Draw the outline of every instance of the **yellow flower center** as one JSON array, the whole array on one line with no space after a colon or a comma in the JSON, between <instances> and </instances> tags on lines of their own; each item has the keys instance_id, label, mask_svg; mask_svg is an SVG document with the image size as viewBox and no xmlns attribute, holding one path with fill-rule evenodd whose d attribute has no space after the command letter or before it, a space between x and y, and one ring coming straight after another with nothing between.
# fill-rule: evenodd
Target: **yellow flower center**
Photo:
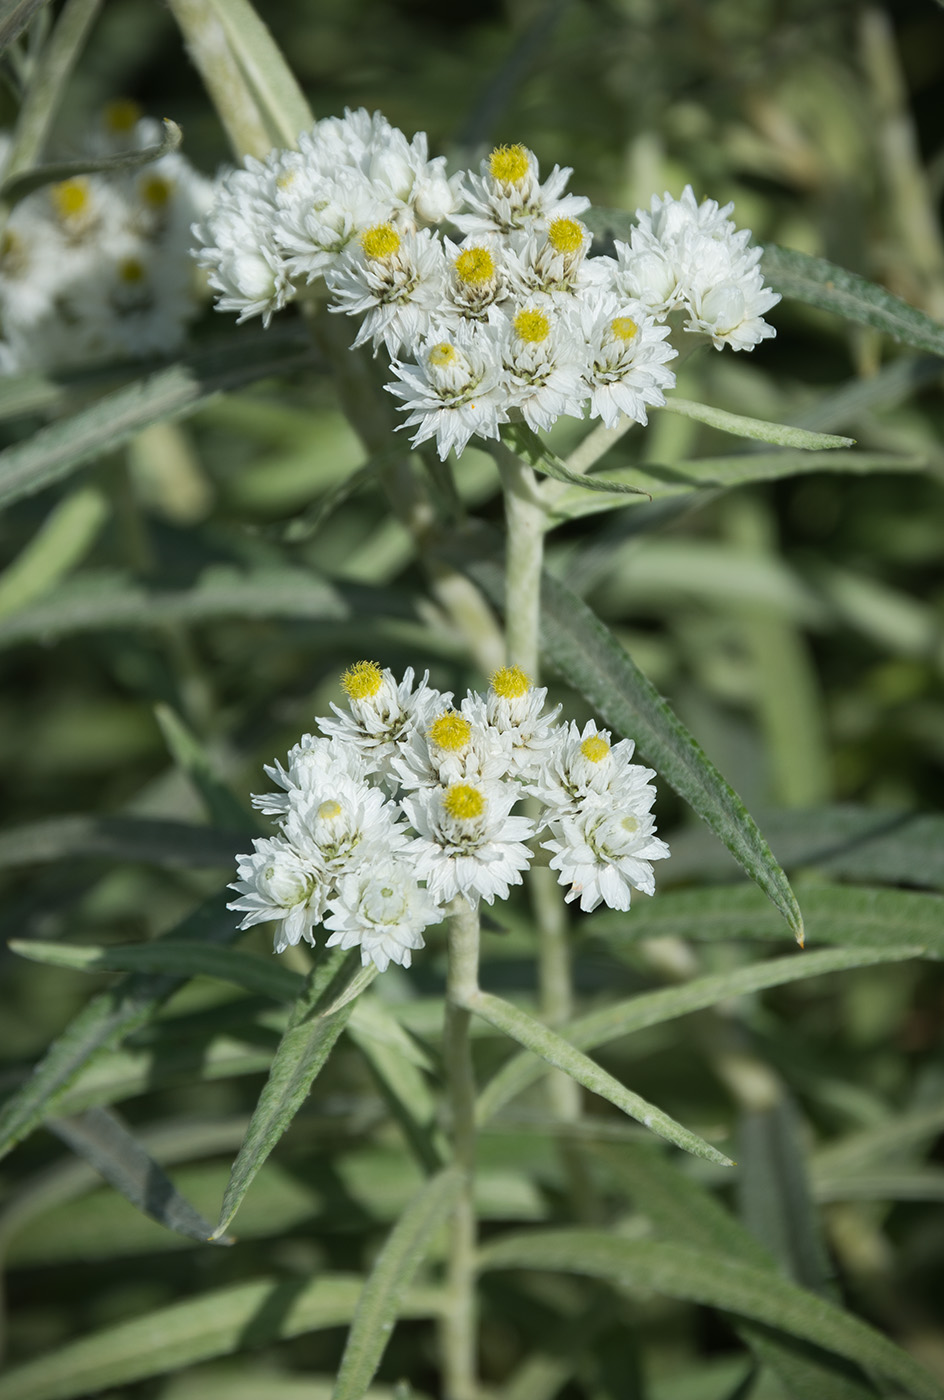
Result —
<instances>
[{"instance_id":1,"label":"yellow flower center","mask_svg":"<svg viewBox=\"0 0 944 1400\"><path fill-rule=\"evenodd\" d=\"M142 110L136 102L130 99L118 99L106 105L103 114L103 122L107 131L115 135L127 135L132 131L142 115Z\"/></svg>"},{"instance_id":2,"label":"yellow flower center","mask_svg":"<svg viewBox=\"0 0 944 1400\"><path fill-rule=\"evenodd\" d=\"M541 343L547 338L550 332L550 322L548 318L543 312L533 309L526 309L519 312L514 319L514 329L519 339L529 343Z\"/></svg>"},{"instance_id":3,"label":"yellow flower center","mask_svg":"<svg viewBox=\"0 0 944 1400\"><path fill-rule=\"evenodd\" d=\"M610 329L613 338L625 342L632 340L638 332L638 325L631 317L617 317L611 322Z\"/></svg>"},{"instance_id":4,"label":"yellow flower center","mask_svg":"<svg viewBox=\"0 0 944 1400\"><path fill-rule=\"evenodd\" d=\"M455 711L447 711L433 722L428 731L429 738L437 747L454 751L460 751L468 745L471 735L471 723Z\"/></svg>"},{"instance_id":5,"label":"yellow flower center","mask_svg":"<svg viewBox=\"0 0 944 1400\"><path fill-rule=\"evenodd\" d=\"M401 241L400 236L394 227L389 223L385 223L365 231L361 236L361 243L365 253L370 258L377 259L389 257L399 249Z\"/></svg>"},{"instance_id":6,"label":"yellow flower center","mask_svg":"<svg viewBox=\"0 0 944 1400\"><path fill-rule=\"evenodd\" d=\"M336 799L329 799L321 803L318 809L317 815L319 819L326 820L334 820L342 814L342 806Z\"/></svg>"},{"instance_id":7,"label":"yellow flower center","mask_svg":"<svg viewBox=\"0 0 944 1400\"><path fill-rule=\"evenodd\" d=\"M498 669L491 678L491 687L495 694L506 699L520 698L528 692L531 683L529 678L521 668L516 665Z\"/></svg>"},{"instance_id":8,"label":"yellow flower center","mask_svg":"<svg viewBox=\"0 0 944 1400\"><path fill-rule=\"evenodd\" d=\"M139 259L129 258L122 261L118 267L118 277L121 282L129 286L137 285L145 280L145 267Z\"/></svg>"},{"instance_id":9,"label":"yellow flower center","mask_svg":"<svg viewBox=\"0 0 944 1400\"><path fill-rule=\"evenodd\" d=\"M610 744L599 735L592 735L584 739L580 747L581 754L589 761L596 764L602 761L610 753Z\"/></svg>"},{"instance_id":10,"label":"yellow flower center","mask_svg":"<svg viewBox=\"0 0 944 1400\"><path fill-rule=\"evenodd\" d=\"M629 834L633 834L637 832L639 828L639 823L636 817L628 815L621 819L621 825Z\"/></svg>"},{"instance_id":11,"label":"yellow flower center","mask_svg":"<svg viewBox=\"0 0 944 1400\"><path fill-rule=\"evenodd\" d=\"M454 263L456 274L460 281L468 285L479 287L487 284L494 279L496 271L494 258L488 249L483 247L470 247L459 254Z\"/></svg>"},{"instance_id":12,"label":"yellow flower center","mask_svg":"<svg viewBox=\"0 0 944 1400\"><path fill-rule=\"evenodd\" d=\"M500 146L494 149L489 158L489 171L493 179L499 182L518 185L525 177L529 170L529 151L524 145L517 144L509 146Z\"/></svg>"},{"instance_id":13,"label":"yellow flower center","mask_svg":"<svg viewBox=\"0 0 944 1400\"><path fill-rule=\"evenodd\" d=\"M453 364L457 357L457 352L454 346L445 341L432 347L428 355L428 363L435 368L443 368Z\"/></svg>"},{"instance_id":14,"label":"yellow flower center","mask_svg":"<svg viewBox=\"0 0 944 1400\"><path fill-rule=\"evenodd\" d=\"M379 666L371 661L361 661L356 663L342 675L340 683L342 688L351 700L363 700L375 695L379 690L383 681L383 674Z\"/></svg>"},{"instance_id":15,"label":"yellow flower center","mask_svg":"<svg viewBox=\"0 0 944 1400\"><path fill-rule=\"evenodd\" d=\"M76 218L86 211L90 200L88 181L82 178L73 178L54 185L51 189L51 196L56 213L63 222Z\"/></svg>"},{"instance_id":16,"label":"yellow flower center","mask_svg":"<svg viewBox=\"0 0 944 1400\"><path fill-rule=\"evenodd\" d=\"M291 187L296 180L297 174L295 169L290 168L278 176L276 182L277 187L281 190L285 190Z\"/></svg>"},{"instance_id":17,"label":"yellow flower center","mask_svg":"<svg viewBox=\"0 0 944 1400\"><path fill-rule=\"evenodd\" d=\"M144 203L154 209L162 209L169 203L172 191L172 186L170 180L158 175L149 175L141 183L141 193Z\"/></svg>"},{"instance_id":18,"label":"yellow flower center","mask_svg":"<svg viewBox=\"0 0 944 1400\"><path fill-rule=\"evenodd\" d=\"M485 808L485 799L479 790L469 784L454 784L447 789L443 799L444 810L452 817L461 820L471 820L482 815Z\"/></svg>"},{"instance_id":19,"label":"yellow flower center","mask_svg":"<svg viewBox=\"0 0 944 1400\"><path fill-rule=\"evenodd\" d=\"M557 218L551 224L548 231L548 241L557 252L569 254L576 253L581 249L583 242L583 229L580 223L574 219L564 218Z\"/></svg>"}]
</instances>

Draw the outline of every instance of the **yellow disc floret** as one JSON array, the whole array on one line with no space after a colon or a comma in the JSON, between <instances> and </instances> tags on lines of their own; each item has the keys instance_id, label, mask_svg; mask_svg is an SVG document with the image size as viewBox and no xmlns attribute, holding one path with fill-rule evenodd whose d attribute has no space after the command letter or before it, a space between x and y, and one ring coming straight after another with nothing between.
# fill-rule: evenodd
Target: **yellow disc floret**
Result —
<instances>
[{"instance_id":1,"label":"yellow disc floret","mask_svg":"<svg viewBox=\"0 0 944 1400\"><path fill-rule=\"evenodd\" d=\"M366 230L361 236L361 244L367 257L374 259L380 259L388 257L398 251L401 242L400 235L390 223L385 223Z\"/></svg>"},{"instance_id":2,"label":"yellow disc floret","mask_svg":"<svg viewBox=\"0 0 944 1400\"><path fill-rule=\"evenodd\" d=\"M453 751L463 750L468 744L471 736L471 723L455 711L447 711L436 719L429 728L428 735L432 743L440 748Z\"/></svg>"},{"instance_id":3,"label":"yellow disc floret","mask_svg":"<svg viewBox=\"0 0 944 1400\"><path fill-rule=\"evenodd\" d=\"M521 183L528 174L530 166L528 149L522 143L509 146L499 146L491 152L488 163L490 176L498 182L517 185Z\"/></svg>"},{"instance_id":4,"label":"yellow disc floret","mask_svg":"<svg viewBox=\"0 0 944 1400\"><path fill-rule=\"evenodd\" d=\"M74 178L53 185L50 192L56 214L64 222L75 220L87 211L90 200L89 185L85 178Z\"/></svg>"},{"instance_id":5,"label":"yellow disc floret","mask_svg":"<svg viewBox=\"0 0 944 1400\"><path fill-rule=\"evenodd\" d=\"M456 275L461 282L474 287L478 287L488 284L494 279L496 272L495 261L490 251L483 247L469 247L459 254L454 263Z\"/></svg>"},{"instance_id":6,"label":"yellow disc floret","mask_svg":"<svg viewBox=\"0 0 944 1400\"><path fill-rule=\"evenodd\" d=\"M456 348L448 342L441 342L431 348L428 354L428 363L435 368L445 368L454 363L457 358Z\"/></svg>"},{"instance_id":7,"label":"yellow disc floret","mask_svg":"<svg viewBox=\"0 0 944 1400\"><path fill-rule=\"evenodd\" d=\"M447 789L443 799L443 807L448 815L459 820L472 820L482 815L485 809L485 798L478 789L468 784L454 784Z\"/></svg>"},{"instance_id":8,"label":"yellow disc floret","mask_svg":"<svg viewBox=\"0 0 944 1400\"><path fill-rule=\"evenodd\" d=\"M580 746L580 752L588 761L595 764L601 762L610 752L610 744L598 734L593 734L584 739Z\"/></svg>"},{"instance_id":9,"label":"yellow disc floret","mask_svg":"<svg viewBox=\"0 0 944 1400\"><path fill-rule=\"evenodd\" d=\"M343 673L340 682L342 688L351 700L365 700L377 694L383 682L383 672L375 662L365 660L356 663Z\"/></svg>"},{"instance_id":10,"label":"yellow disc floret","mask_svg":"<svg viewBox=\"0 0 944 1400\"><path fill-rule=\"evenodd\" d=\"M550 225L548 232L548 241L557 253L570 254L578 253L583 244L584 231L582 225L576 220L568 218L556 218Z\"/></svg>"},{"instance_id":11,"label":"yellow disc floret","mask_svg":"<svg viewBox=\"0 0 944 1400\"><path fill-rule=\"evenodd\" d=\"M118 279L127 286L136 286L145 280L146 272L144 265L141 261L135 258L128 258L121 261L118 267Z\"/></svg>"},{"instance_id":12,"label":"yellow disc floret","mask_svg":"<svg viewBox=\"0 0 944 1400\"><path fill-rule=\"evenodd\" d=\"M172 183L164 177L152 174L143 179L140 187L142 199L146 205L153 209L164 209L169 202L172 192Z\"/></svg>"},{"instance_id":13,"label":"yellow disc floret","mask_svg":"<svg viewBox=\"0 0 944 1400\"><path fill-rule=\"evenodd\" d=\"M491 687L495 694L506 699L514 699L519 698L527 694L531 684L529 677L518 665L499 668L491 678Z\"/></svg>"},{"instance_id":14,"label":"yellow disc floret","mask_svg":"<svg viewBox=\"0 0 944 1400\"><path fill-rule=\"evenodd\" d=\"M610 331L614 339L627 342L633 339L638 332L638 325L631 317L617 317L611 322Z\"/></svg>"},{"instance_id":15,"label":"yellow disc floret","mask_svg":"<svg viewBox=\"0 0 944 1400\"><path fill-rule=\"evenodd\" d=\"M342 814L342 806L336 799L329 799L322 802L318 809L317 815L319 819L326 820L334 820Z\"/></svg>"},{"instance_id":16,"label":"yellow disc floret","mask_svg":"<svg viewBox=\"0 0 944 1400\"><path fill-rule=\"evenodd\" d=\"M142 109L136 102L130 99L118 99L106 105L103 114L103 123L107 131L114 135L127 135L132 131L142 116Z\"/></svg>"},{"instance_id":17,"label":"yellow disc floret","mask_svg":"<svg viewBox=\"0 0 944 1400\"><path fill-rule=\"evenodd\" d=\"M518 312L514 319L514 330L520 340L530 343L541 343L547 338L550 332L550 322L548 317L541 311L534 309L525 309Z\"/></svg>"}]
</instances>

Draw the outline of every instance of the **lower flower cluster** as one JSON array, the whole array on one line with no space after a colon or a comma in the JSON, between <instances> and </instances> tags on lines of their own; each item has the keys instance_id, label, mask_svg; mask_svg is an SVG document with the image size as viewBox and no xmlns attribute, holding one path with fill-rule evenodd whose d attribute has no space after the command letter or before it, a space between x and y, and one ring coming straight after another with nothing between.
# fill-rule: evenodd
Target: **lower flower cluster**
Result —
<instances>
[{"instance_id":1,"label":"lower flower cluster","mask_svg":"<svg viewBox=\"0 0 944 1400\"><path fill-rule=\"evenodd\" d=\"M252 797L255 807L278 821L278 835L254 840L252 852L238 858L237 898L227 907L244 914L240 928L277 920L276 952L303 939L314 945L316 924L330 931L325 945L361 949L362 962L385 970L391 961L409 967L413 951L424 947L424 929L441 921L457 896L472 905L506 898L533 860L539 837L569 901L588 911L601 905L628 910L632 890L654 893L652 861L669 855L668 846L655 835L653 770L632 763L633 741L617 741L590 720L582 730L545 709L546 689L534 687L518 666L499 669L484 696L470 691L458 704L407 669L401 681L371 661L351 667L341 679L349 704L316 721L321 733L304 735L283 763L265 767L277 790ZM538 816L515 814L512 809L527 797L540 801Z\"/></svg>"}]
</instances>

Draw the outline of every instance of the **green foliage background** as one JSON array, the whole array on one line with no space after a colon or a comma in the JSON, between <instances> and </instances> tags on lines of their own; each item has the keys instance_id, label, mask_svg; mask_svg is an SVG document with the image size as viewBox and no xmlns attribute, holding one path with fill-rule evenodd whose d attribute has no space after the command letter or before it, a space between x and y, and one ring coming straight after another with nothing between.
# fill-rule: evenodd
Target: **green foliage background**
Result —
<instances>
[{"instance_id":1,"label":"green foliage background","mask_svg":"<svg viewBox=\"0 0 944 1400\"><path fill-rule=\"evenodd\" d=\"M944 1226L942 1222L944 859L944 523L940 325L904 321L891 339L892 302L848 319L824 308L839 292L820 285L771 313L779 334L748 357L699 352L681 371L680 394L734 413L855 438L855 450L787 457L677 414L657 413L603 459L604 476L643 485L653 500L562 489L548 567L604 620L742 798L790 876L807 920L808 953L792 953L784 922L664 783L658 821L673 850L652 903L571 920L579 1012L613 1020L569 1037L619 1079L739 1160L738 1172L658 1154L650 1136L589 1095L583 1120L562 1138L534 1072L485 1021L478 1023L475 1058L492 1099L480 1146L479 1208L493 1263L482 1280L482 1366L491 1393L513 1400L718 1400L940 1393L944 1380ZM32 1064L125 962L42 966L5 950L9 939L109 949L149 944L210 899L209 934L222 946L233 928L216 895L255 828L247 800L271 762L338 696L337 673L362 655L457 691L483 684L482 664L446 617L339 401L337 385L291 312L265 332L206 313L188 370L170 368L123 437L96 434L102 396L138 379L140 366L0 382L0 552L0 762L4 785L0 1086L13 1102ZM89 1066L54 1107L56 1119L3 1161L0 1247L7 1273L7 1400L46 1400L103 1389L158 1398L330 1395L362 1276L435 1162L444 946L436 935L407 976L392 968L375 986L375 1012L353 1015L300 1112L245 1196L231 1248L211 1247L151 1221L97 1176L63 1117L113 1104L199 1214L212 1223L306 964L286 955L277 987L254 965L239 985L198 974ZM665 189L732 200L788 292L797 273L776 247L827 259L944 321L944 10L927 0L881 6L801 0L594 0L450 7L419 0L278 0L264 15L318 117L365 104L463 165L498 141L524 141L604 210L631 211ZM208 173L229 157L224 134L164 5L113 0L102 8L65 91L53 144L65 152L106 100L128 95L183 127L185 154ZM376 1394L439 1394L433 1327L447 1181L412 1228L425 1256L380 1366ZM924 1382L852 1338L760 1317L748 1304L768 1289L787 1318L786 1278L895 1340L928 1368ZM524 898L498 910L485 938L485 988L534 1008L533 942ZM499 480L490 458L470 448L455 471L462 509L500 524ZM719 1250L746 1274L729 1279L685 1252ZM583 719L589 703L551 675L552 697ZM90 449L77 461L74 414L91 412ZM238 947L268 959L268 931L251 930ZM549 442L564 457L581 435L569 422ZM778 979L777 960L833 958ZM6 120L14 120L16 66L7 54ZM614 1265L603 1232L626 1249ZM141 1318L141 1333L103 1332Z\"/></svg>"}]
</instances>

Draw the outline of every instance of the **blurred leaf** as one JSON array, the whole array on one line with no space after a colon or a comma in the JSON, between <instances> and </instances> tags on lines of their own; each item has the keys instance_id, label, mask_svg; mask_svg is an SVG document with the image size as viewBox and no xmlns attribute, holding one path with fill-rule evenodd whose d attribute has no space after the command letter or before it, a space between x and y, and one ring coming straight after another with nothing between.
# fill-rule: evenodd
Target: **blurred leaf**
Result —
<instances>
[{"instance_id":1,"label":"blurred leaf","mask_svg":"<svg viewBox=\"0 0 944 1400\"><path fill-rule=\"evenodd\" d=\"M920 1400L942 1400L944 1390L908 1353L850 1314L784 1280L769 1271L714 1252L671 1243L627 1240L590 1229L564 1229L507 1237L488 1244L481 1253L482 1268L558 1269L610 1281L620 1287L659 1292L678 1299L718 1308L762 1323L831 1351L901 1384Z\"/></svg>"},{"instance_id":2,"label":"blurred leaf","mask_svg":"<svg viewBox=\"0 0 944 1400\"><path fill-rule=\"evenodd\" d=\"M309 343L297 335L242 340L237 336L223 349L201 352L109 393L84 409L38 430L29 439L0 451L0 507L41 490L107 452L115 450L148 424L192 414L216 394L236 389L268 374L286 373L312 365Z\"/></svg>"},{"instance_id":3,"label":"blurred leaf","mask_svg":"<svg viewBox=\"0 0 944 1400\"><path fill-rule=\"evenodd\" d=\"M270 131L274 145L295 148L299 133L312 127L314 117L291 69L276 45L268 28L247 0L209 0L210 6L220 23L256 102Z\"/></svg>"},{"instance_id":4,"label":"blurred leaf","mask_svg":"<svg viewBox=\"0 0 944 1400\"><path fill-rule=\"evenodd\" d=\"M209 566L194 588L152 592L117 576L92 579L79 576L65 589L47 594L43 601L0 622L0 647L31 641L44 641L91 630L137 627L160 627L174 623L188 624L227 618L260 618L275 617L348 623L356 616L406 618L415 617L408 598L394 590L331 582L310 572L292 568L266 568L247 573L226 566Z\"/></svg>"},{"instance_id":5,"label":"blurred leaf","mask_svg":"<svg viewBox=\"0 0 944 1400\"><path fill-rule=\"evenodd\" d=\"M212 762L203 745L168 705L161 703L155 706L155 714L169 752L179 768L190 780L202 799L207 815L214 826L254 834L258 832L258 823L254 816L242 806L233 793L217 776Z\"/></svg>"},{"instance_id":6,"label":"blurred leaf","mask_svg":"<svg viewBox=\"0 0 944 1400\"><path fill-rule=\"evenodd\" d=\"M944 958L944 897L916 892L847 886L811 884L802 888L810 942L870 946L914 957L915 947L921 947L923 956ZM689 891L663 893L650 903L635 907L632 915L594 914L582 925L586 931L610 937L637 939L670 935L699 941L724 939L777 940L780 924L751 886L729 885Z\"/></svg>"},{"instance_id":7,"label":"blurred leaf","mask_svg":"<svg viewBox=\"0 0 944 1400\"><path fill-rule=\"evenodd\" d=\"M691 980L683 984L629 998L592 1011L560 1028L569 1043L581 1050L588 1050L623 1036L714 1005L734 997L836 971L921 956L925 950L918 946L887 949L881 947L802 952ZM477 1108L478 1121L485 1122L513 1098L542 1077L545 1069L529 1054L519 1054L506 1061L480 1092ZM673 895L660 895L657 902L674 899ZM758 904L757 891L749 890ZM696 898L705 891L692 892Z\"/></svg>"},{"instance_id":8,"label":"blurred leaf","mask_svg":"<svg viewBox=\"0 0 944 1400\"><path fill-rule=\"evenodd\" d=\"M346 1030L365 1057L418 1163L428 1172L436 1172L446 1158L436 1127L437 1102L422 1071L428 1067L427 1059L387 1007L375 996L364 995L357 1000Z\"/></svg>"},{"instance_id":9,"label":"blurred leaf","mask_svg":"<svg viewBox=\"0 0 944 1400\"><path fill-rule=\"evenodd\" d=\"M816 451L854 447L854 439L834 435L813 433L803 429L738 415L704 404L681 399L671 395L661 407L665 410L690 418L732 435L761 441L785 447Z\"/></svg>"},{"instance_id":10,"label":"blurred leaf","mask_svg":"<svg viewBox=\"0 0 944 1400\"><path fill-rule=\"evenodd\" d=\"M0 4L0 54L23 32L34 16L49 0L3 0Z\"/></svg>"},{"instance_id":11,"label":"blurred leaf","mask_svg":"<svg viewBox=\"0 0 944 1400\"><path fill-rule=\"evenodd\" d=\"M545 654L559 674L592 704L604 723L619 733L632 736L642 754L721 839L786 920L800 943L803 939L803 919L789 883L747 809L656 690L601 621L579 598L546 573L541 581L544 610L542 641Z\"/></svg>"},{"instance_id":12,"label":"blurred leaf","mask_svg":"<svg viewBox=\"0 0 944 1400\"><path fill-rule=\"evenodd\" d=\"M944 1202L944 1170L933 1167L922 1168L889 1168L884 1171L833 1176L823 1173L814 1175L812 1183L813 1195L817 1201L823 1203L839 1201L923 1201Z\"/></svg>"},{"instance_id":13,"label":"blurred leaf","mask_svg":"<svg viewBox=\"0 0 944 1400\"><path fill-rule=\"evenodd\" d=\"M81 160L36 166L26 171L14 173L0 185L0 199L11 207L36 190L50 183L64 181L92 173L116 174L129 172L151 163L178 149L182 140L182 131L170 118L163 118L164 134L161 143L108 156L88 157ZM92 4L86 3L86 9L90 10L87 21L89 25L100 0Z\"/></svg>"},{"instance_id":14,"label":"blurred leaf","mask_svg":"<svg viewBox=\"0 0 944 1400\"><path fill-rule=\"evenodd\" d=\"M186 979L170 975L132 974L95 998L75 1017L63 1033L54 1041L25 1084L0 1109L0 1156L4 1155L55 1109L74 1080L98 1055L117 1046L134 1029L146 1023ZM210 943L229 943L237 938L236 922L218 894L207 900L172 930L172 936Z\"/></svg>"},{"instance_id":15,"label":"blurred leaf","mask_svg":"<svg viewBox=\"0 0 944 1400\"><path fill-rule=\"evenodd\" d=\"M487 993L477 992L464 1003L469 1009L524 1046L535 1056L567 1074L578 1083L609 1101L657 1135L699 1157L723 1166L733 1166L731 1160L697 1135L686 1129L661 1110L632 1092L557 1033L506 1001Z\"/></svg>"},{"instance_id":16,"label":"blurred leaf","mask_svg":"<svg viewBox=\"0 0 944 1400\"><path fill-rule=\"evenodd\" d=\"M245 1138L232 1169L215 1235L226 1231L252 1181L298 1111L352 1013L355 996L368 984L377 968L369 968L352 977L359 957L358 949L347 953L337 951L322 958L310 975L305 991L298 999L272 1064L267 1082L254 1111Z\"/></svg>"},{"instance_id":17,"label":"blurred leaf","mask_svg":"<svg viewBox=\"0 0 944 1400\"><path fill-rule=\"evenodd\" d=\"M109 513L109 504L104 494L95 488L87 487L73 492L55 505L35 535L0 575L0 618L16 612L63 579L88 552L97 538Z\"/></svg>"},{"instance_id":18,"label":"blurred leaf","mask_svg":"<svg viewBox=\"0 0 944 1400\"><path fill-rule=\"evenodd\" d=\"M315 1330L349 1324L362 1292L362 1279L355 1275L326 1273L315 1279L255 1280L195 1296L143 1316L94 1333L8 1371L0 1384L1 1400L63 1400L175 1370L210 1358L269 1344ZM437 1317L442 1305L441 1289L413 1289L399 1300L397 1316L409 1318Z\"/></svg>"},{"instance_id":19,"label":"blurred leaf","mask_svg":"<svg viewBox=\"0 0 944 1400\"><path fill-rule=\"evenodd\" d=\"M135 1207L169 1230L204 1243L232 1244L230 1237L211 1240L212 1227L180 1193L166 1174L144 1147L109 1110L94 1108L74 1118L55 1118L47 1121L47 1126L80 1156L86 1160Z\"/></svg>"},{"instance_id":20,"label":"blurred leaf","mask_svg":"<svg viewBox=\"0 0 944 1400\"><path fill-rule=\"evenodd\" d=\"M236 833L179 822L130 815L99 817L80 815L51 818L0 832L0 868L26 866L80 858L105 857L120 861L138 862L173 868L232 866L246 837Z\"/></svg>"},{"instance_id":21,"label":"blurred leaf","mask_svg":"<svg viewBox=\"0 0 944 1400\"><path fill-rule=\"evenodd\" d=\"M185 978L203 975L233 983L248 991L280 1001L294 1001L303 991L304 977L272 960L239 950L166 938L151 943L122 946L87 946L12 939L8 946L19 955L46 965L66 967L85 972L124 971L166 973Z\"/></svg>"},{"instance_id":22,"label":"blurred leaf","mask_svg":"<svg viewBox=\"0 0 944 1400\"><path fill-rule=\"evenodd\" d=\"M845 269L823 259L774 245L765 245L761 267L769 284L782 295L834 313L848 320L873 327L904 343L944 356L944 326L881 287Z\"/></svg>"},{"instance_id":23,"label":"blurred leaf","mask_svg":"<svg viewBox=\"0 0 944 1400\"><path fill-rule=\"evenodd\" d=\"M430 1179L394 1226L365 1283L350 1329L341 1361L332 1400L361 1400L380 1363L399 1310L399 1300L408 1289L433 1237L452 1211L463 1188L464 1174L456 1168L447 1168Z\"/></svg>"}]
</instances>

